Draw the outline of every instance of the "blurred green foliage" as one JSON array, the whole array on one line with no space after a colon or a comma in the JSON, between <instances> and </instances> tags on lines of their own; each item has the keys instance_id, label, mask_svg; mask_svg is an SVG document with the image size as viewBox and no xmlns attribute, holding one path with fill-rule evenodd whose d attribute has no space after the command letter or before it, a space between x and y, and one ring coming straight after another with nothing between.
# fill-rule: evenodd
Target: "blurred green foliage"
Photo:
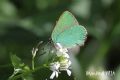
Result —
<instances>
[{"instance_id":1,"label":"blurred green foliage","mask_svg":"<svg viewBox=\"0 0 120 80\"><path fill-rule=\"evenodd\" d=\"M47 42L50 38L53 27L54 27L59 16L63 11L68 10L73 13L81 25L85 26L88 32L88 37L86 41L85 46L81 48L80 54L77 54L78 65L80 66L79 69L81 74L76 75L81 76L82 80L101 80L99 79L90 79L87 77L85 72L92 66L94 66L94 70L98 70L100 66L104 70L112 70L116 72L115 80L119 80L120 79L118 75L119 75L119 69L116 67L120 67L120 36L120 0L50 0L52 1L44 0L0 0L0 80L7 80L9 76L13 73L13 67L10 60L10 53L13 53L20 57L24 63L29 65L30 67L31 61L31 51L32 49L38 42L43 40L43 41ZM48 73L45 74L44 68L43 70L35 72L35 80L41 79L39 78L44 76L43 75L44 75L48 77L51 75ZM60 75L60 79L70 80L71 77L68 78L64 77L64 73Z\"/></svg>"}]
</instances>

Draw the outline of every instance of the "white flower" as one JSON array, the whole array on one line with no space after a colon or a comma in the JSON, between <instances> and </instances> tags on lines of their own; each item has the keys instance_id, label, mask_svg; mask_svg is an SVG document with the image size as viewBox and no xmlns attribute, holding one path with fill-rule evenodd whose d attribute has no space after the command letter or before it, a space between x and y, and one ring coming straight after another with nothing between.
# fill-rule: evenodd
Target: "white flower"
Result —
<instances>
[{"instance_id":1,"label":"white flower","mask_svg":"<svg viewBox=\"0 0 120 80\"><path fill-rule=\"evenodd\" d=\"M71 77L71 71L69 69L71 65L71 61L70 60L66 58L67 59L62 60L64 61L59 62L55 62L50 64L50 70L52 70L53 71L50 77L50 79L53 79L55 76L57 78L59 73L59 69L61 71L66 71L69 77L70 75Z\"/></svg>"},{"instance_id":2,"label":"white flower","mask_svg":"<svg viewBox=\"0 0 120 80\"><path fill-rule=\"evenodd\" d=\"M66 70L68 75L71 76L71 71L68 69Z\"/></svg>"},{"instance_id":3,"label":"white flower","mask_svg":"<svg viewBox=\"0 0 120 80\"><path fill-rule=\"evenodd\" d=\"M71 65L71 61L69 59L68 63L67 68L68 66L67 70L66 70L68 75L71 76L71 70L70 72L69 68Z\"/></svg>"},{"instance_id":4,"label":"white flower","mask_svg":"<svg viewBox=\"0 0 120 80\"><path fill-rule=\"evenodd\" d=\"M63 71L67 71L67 73L70 77L71 75L71 71L69 69L71 65L71 61L68 59L66 59L60 62L60 70Z\"/></svg>"},{"instance_id":5,"label":"white flower","mask_svg":"<svg viewBox=\"0 0 120 80\"><path fill-rule=\"evenodd\" d=\"M53 71L50 77L50 79L53 79L55 76L57 79L59 72L60 71L66 71L69 76L71 76L71 72L70 69L71 65L71 61L69 60L70 56L69 57L67 48L64 48L60 43L56 43L56 47L57 51L56 53L57 57L61 57L60 61L59 59L58 62L54 62L50 64L50 70L52 70Z\"/></svg>"},{"instance_id":6,"label":"white flower","mask_svg":"<svg viewBox=\"0 0 120 80\"><path fill-rule=\"evenodd\" d=\"M68 58L69 58L69 56L67 52L68 52L67 48L63 48L61 44L60 43L56 43L57 47L56 47L58 51L56 52L58 53L56 53L58 57L62 56Z\"/></svg>"},{"instance_id":7,"label":"white flower","mask_svg":"<svg viewBox=\"0 0 120 80\"><path fill-rule=\"evenodd\" d=\"M59 62L55 62L50 64L50 68L53 72L50 77L50 79L53 79L55 76L58 77L59 69L60 65Z\"/></svg>"},{"instance_id":8,"label":"white flower","mask_svg":"<svg viewBox=\"0 0 120 80\"><path fill-rule=\"evenodd\" d=\"M61 52L57 51L56 55L59 57L62 56L63 57L70 58L68 54L66 53Z\"/></svg>"}]
</instances>

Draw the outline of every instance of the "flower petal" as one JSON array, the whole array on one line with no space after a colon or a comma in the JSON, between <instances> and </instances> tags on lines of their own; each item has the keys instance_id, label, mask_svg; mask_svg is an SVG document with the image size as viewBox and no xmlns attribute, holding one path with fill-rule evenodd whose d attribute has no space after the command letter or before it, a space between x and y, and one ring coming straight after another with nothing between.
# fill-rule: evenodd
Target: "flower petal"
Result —
<instances>
[{"instance_id":1,"label":"flower petal","mask_svg":"<svg viewBox=\"0 0 120 80\"><path fill-rule=\"evenodd\" d=\"M68 65L70 66L72 63L69 59Z\"/></svg>"},{"instance_id":2,"label":"flower petal","mask_svg":"<svg viewBox=\"0 0 120 80\"><path fill-rule=\"evenodd\" d=\"M56 43L59 48L60 48L61 50L62 46L60 43Z\"/></svg>"},{"instance_id":3,"label":"flower petal","mask_svg":"<svg viewBox=\"0 0 120 80\"><path fill-rule=\"evenodd\" d=\"M56 73L56 79L58 76L58 72L56 70L55 75Z\"/></svg>"},{"instance_id":4,"label":"flower petal","mask_svg":"<svg viewBox=\"0 0 120 80\"><path fill-rule=\"evenodd\" d=\"M66 70L68 75L71 76L71 71L68 69Z\"/></svg>"},{"instance_id":5,"label":"flower petal","mask_svg":"<svg viewBox=\"0 0 120 80\"><path fill-rule=\"evenodd\" d=\"M62 53L58 51L57 51L56 55L59 57L62 56L63 53Z\"/></svg>"},{"instance_id":6,"label":"flower petal","mask_svg":"<svg viewBox=\"0 0 120 80\"><path fill-rule=\"evenodd\" d=\"M70 58L68 54L66 53L64 53L64 57L69 58Z\"/></svg>"},{"instance_id":7,"label":"flower petal","mask_svg":"<svg viewBox=\"0 0 120 80\"><path fill-rule=\"evenodd\" d=\"M55 63L55 68L58 70L60 66L60 63L58 62Z\"/></svg>"},{"instance_id":8,"label":"flower petal","mask_svg":"<svg viewBox=\"0 0 120 80\"><path fill-rule=\"evenodd\" d=\"M53 79L55 76L56 72L55 71L51 74L50 79Z\"/></svg>"}]
</instances>

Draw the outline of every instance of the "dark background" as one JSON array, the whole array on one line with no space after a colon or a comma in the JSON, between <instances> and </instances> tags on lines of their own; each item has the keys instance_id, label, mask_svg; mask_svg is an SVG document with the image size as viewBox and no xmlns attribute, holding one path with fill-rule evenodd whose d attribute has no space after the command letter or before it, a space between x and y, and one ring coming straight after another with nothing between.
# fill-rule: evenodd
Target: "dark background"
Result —
<instances>
[{"instance_id":1,"label":"dark background","mask_svg":"<svg viewBox=\"0 0 120 80\"><path fill-rule=\"evenodd\" d=\"M112 80L120 80L118 76L119 74L120 76L120 0L0 0L0 80L7 80L10 75L12 74L13 70L10 59L10 53L13 53L20 57L26 64L30 65L31 55L31 51L34 46L40 41L42 41L47 42L49 39L51 35L52 29L54 28L55 24L62 12L66 11L67 10L73 13L81 25L85 26L88 32L88 37L86 41L85 46L82 47L80 52L78 53L76 57L82 67L82 69L86 71L88 69L92 66L94 70L98 70L99 68L106 71L107 70L111 70L115 72L115 78ZM91 77L93 78L87 79L90 80L99 80L101 79ZM36 77L40 78L38 74L36 72ZM107 79L103 79L101 80L105 80Z\"/></svg>"}]
</instances>

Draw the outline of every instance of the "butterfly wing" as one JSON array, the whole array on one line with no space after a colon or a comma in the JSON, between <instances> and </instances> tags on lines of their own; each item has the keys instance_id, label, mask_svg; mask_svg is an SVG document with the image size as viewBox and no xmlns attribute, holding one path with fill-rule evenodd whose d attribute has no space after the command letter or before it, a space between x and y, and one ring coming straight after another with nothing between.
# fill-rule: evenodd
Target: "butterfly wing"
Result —
<instances>
[{"instance_id":1,"label":"butterfly wing","mask_svg":"<svg viewBox=\"0 0 120 80\"><path fill-rule=\"evenodd\" d=\"M76 44L81 45L83 45L86 37L87 33L86 29L82 26L78 24L77 20L75 18L70 12L66 11L65 11L60 18L55 27L52 33L52 38L53 42L58 43L59 43L63 46L67 48L70 48L76 45Z\"/></svg>"}]
</instances>

